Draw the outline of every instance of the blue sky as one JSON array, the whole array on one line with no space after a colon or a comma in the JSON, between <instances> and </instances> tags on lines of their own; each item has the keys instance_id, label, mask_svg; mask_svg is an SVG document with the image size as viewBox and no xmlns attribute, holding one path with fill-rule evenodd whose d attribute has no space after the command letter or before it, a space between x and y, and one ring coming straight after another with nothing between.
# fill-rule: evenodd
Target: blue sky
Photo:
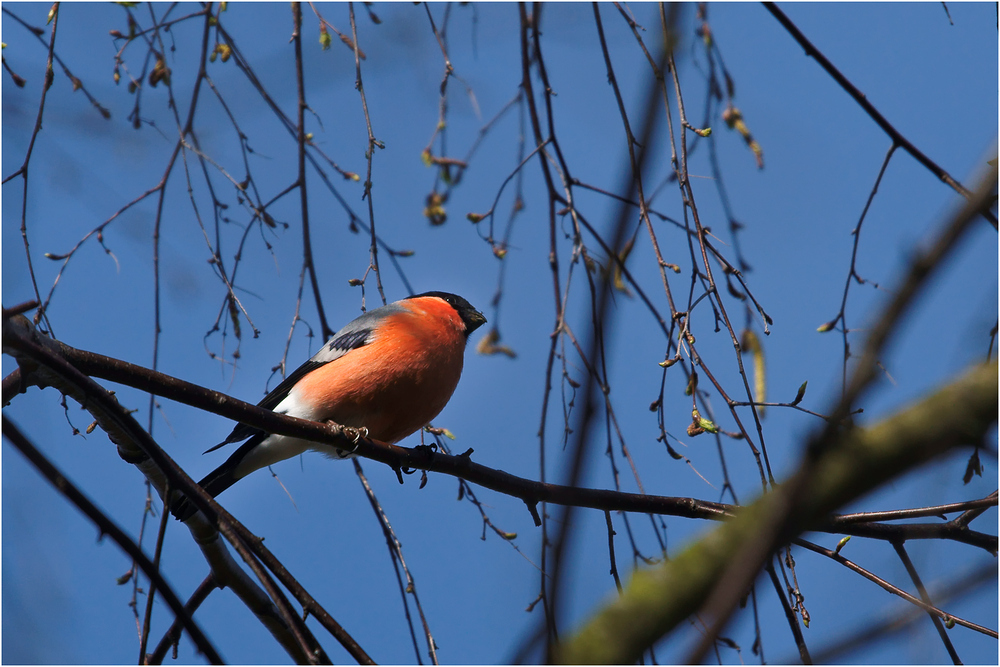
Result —
<instances>
[{"instance_id":1,"label":"blue sky","mask_svg":"<svg viewBox=\"0 0 1000 667\"><path fill-rule=\"evenodd\" d=\"M373 5L381 26L356 6L364 85L374 134L385 146L374 157L372 202L378 231L391 247L415 252L399 261L412 289L459 292L487 315L519 357L476 356L472 339L460 388L435 423L449 428L480 463L536 480L545 361L554 319L544 182L536 161L523 169L524 210L514 221L499 312L491 306L501 264L465 213L487 211L518 162L518 109L505 114L489 132L449 201L447 224L432 228L422 214L435 175L419 158L437 123L443 60L422 5ZM708 19L735 85L735 101L764 152L765 168L758 171L746 145L716 117L709 119L730 204L745 228L739 237L750 288L775 322L765 344L769 398L789 401L808 379L805 407L822 413L839 392L843 349L840 334L815 332L839 310L855 228L890 141L760 5L711 4ZM968 187L997 150L996 6L967 3L941 4L783 5L789 17L908 139ZM117 44L107 31L128 31L123 7L66 3L61 10L56 51L112 116L107 121L57 72L32 160L26 210L32 261L44 296L61 268L42 253L65 253L84 235L160 180L178 131L163 86L142 89L140 131L127 120L136 97L112 80ZM542 618L525 610L537 596L540 534L519 500L477 488L492 523L519 536L510 544L483 530L477 508L457 500L457 481L432 474L426 488L370 461L363 466L398 533L443 663L506 662ZM3 662L112 663L135 661L138 649L129 587L115 584L129 561L7 445L3 446ZM380 663L415 661L386 544L351 467L312 454L273 467L294 500L264 471L243 480L220 498ZM211 360L209 351L231 360L237 340L209 332L224 296L179 168L169 180L161 232L162 318L159 370L249 401L261 399L290 334L302 256L298 194L287 196L268 210L285 228L250 231L238 277L240 294L261 336L251 339L245 320L238 365ZM883 360L888 374L864 400L865 421L885 416L985 356L997 314L997 234L986 222L976 225L918 302ZM716 440L684 434L691 415L681 372L667 373L665 425L691 466L666 456L650 404L659 395L665 339L641 301L618 295L608 344L611 399L647 493L719 500L722 476ZM149 366L153 340L152 240L156 203L147 199L109 225L103 236L111 257L91 238L63 273L49 311L55 334L67 344ZM542 47L553 88L556 134L575 178L612 191L619 186L625 158L624 132L606 74L590 5L566 3L544 8ZM847 313L854 349L911 255L957 204L960 197L901 151L896 151L863 227L857 271L881 287L852 285ZM457 77L449 82L447 154L462 158L484 124L517 94L521 76L516 4L452 6L447 49ZM64 412L55 391L31 389L4 412L118 524L137 534L145 495L143 481L100 432L73 437L91 421L76 405ZM367 137L351 52L336 40L323 52L315 15L305 5L303 50L314 140L340 167L364 175ZM797 550L797 575L812 621L805 640L813 650L905 607L900 600L833 563ZM324 304L334 330L361 312L361 292L347 280L362 277L369 262L366 234L352 234L344 211L311 171L309 208ZM254 149L249 162L264 201L296 180L295 143L232 62L215 61L207 71ZM287 4L234 4L221 17L274 100L290 116L296 112L291 16ZM20 89L3 73L3 177L21 165L37 112L46 49L6 13L2 20L5 61L28 82ZM983 497L997 488L996 458L986 456L984 476L962 487L965 452L892 483L850 509L897 509ZM224 418L162 400L153 420L153 436L196 480L223 461L226 453L200 454L232 429ZM580 511L563 627L572 627L612 594L603 514ZM214 593L196 616L228 662L282 663L288 658L228 590ZM3 305L33 298L20 230L23 185L18 178L3 186ZM614 6L600 5L612 60L634 126L649 67ZM235 132L213 94L203 89L196 125L202 151L239 181L246 175ZM949 658L925 617L902 634L841 660L862 663L944 662ZM816 420L793 410L770 409L763 433L778 480L792 472ZM994 559L967 546L927 542L907 545L926 583L945 581ZM742 396L731 342L702 301L691 322L700 352L730 394ZM706 60L689 6L677 60L688 118L697 125L704 116ZM699 212L732 262L735 254L704 143L692 152L690 169ZM165 576L184 598L208 572L186 529L171 523L164 550ZM178 109L187 111L202 27L192 20L165 34ZM795 648L769 583L760 580L757 593L767 660L793 658ZM890 545L855 539L845 555L907 590L912 588ZM665 260L683 267L670 285L686 304L692 259L683 233L659 221L656 229ZM741 501L760 493L756 466L744 443L722 439L726 461ZM661 311L669 313L648 238L643 231L629 260L630 270ZM222 226L222 253L230 262L249 217L220 173L210 175L232 221ZM949 612L997 628L996 580L974 594L943 605ZM550 481L562 478L562 397L557 375L547 432ZM959 628L949 631L964 662L996 663L996 641ZM751 614L742 612L726 632L743 650L721 652L725 662L755 662ZM602 232L611 228L617 208L606 197L576 189L577 206ZM584 338L589 320L585 275L574 268L569 324ZM610 489L613 483L599 427L585 485ZM668 554L707 529L701 522L667 518ZM660 662L679 661L697 632L686 625L657 649ZM287 358L293 368L322 344L298 325ZM650 192L670 170L663 131L646 179ZM362 219L369 219L360 184L333 178L339 192ZM382 278L389 301L407 296L406 283L382 254ZM629 518L643 556L660 555L646 517ZM631 6L648 45L657 44L655 5ZM211 224L211 208L200 167L189 154L198 212ZM654 208L676 219L683 215L677 188L670 183L654 199ZM4 4L31 25L44 26L49 4ZM113 387L145 426L149 399L128 387ZM616 517L618 567L627 574L633 563L622 518ZM338 30L351 31L346 4L316 6ZM499 199L496 236L505 232L513 185ZM141 72L144 53L136 43L123 56L130 71ZM159 639L172 617L158 601L152 635ZM734 425L715 390L709 399L724 429ZM301 314L318 338L319 322L310 295ZM571 241L559 238L563 285L571 258ZM730 298L726 305L737 329L745 325L744 308ZM637 490L627 464L616 454L624 490ZM976 522L985 533L997 529L995 508ZM577 382L584 373L571 350L565 360ZM325 642L335 663L348 659L332 639ZM832 549L839 536L817 535L814 540ZM185 638L179 659L197 659ZM431 6L436 23L443 26L444 5ZM142 5L133 12L146 27L150 12ZM370 279L368 306L379 298Z\"/></svg>"}]
</instances>

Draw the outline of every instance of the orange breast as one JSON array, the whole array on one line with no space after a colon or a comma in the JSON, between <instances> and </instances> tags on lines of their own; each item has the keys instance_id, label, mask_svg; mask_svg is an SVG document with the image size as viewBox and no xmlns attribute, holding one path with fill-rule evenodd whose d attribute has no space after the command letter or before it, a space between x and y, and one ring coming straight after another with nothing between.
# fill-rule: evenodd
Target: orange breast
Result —
<instances>
[{"instance_id":1,"label":"orange breast","mask_svg":"<svg viewBox=\"0 0 1000 667\"><path fill-rule=\"evenodd\" d=\"M393 444L419 429L439 414L454 392L462 372L465 342L464 327L452 308L440 301L442 308L433 303L409 304L412 312L397 313L380 323L373 341L317 369L302 379L292 390L300 401L311 406L313 414L307 417L317 421L331 420L344 425L368 428L369 437Z\"/></svg>"}]
</instances>

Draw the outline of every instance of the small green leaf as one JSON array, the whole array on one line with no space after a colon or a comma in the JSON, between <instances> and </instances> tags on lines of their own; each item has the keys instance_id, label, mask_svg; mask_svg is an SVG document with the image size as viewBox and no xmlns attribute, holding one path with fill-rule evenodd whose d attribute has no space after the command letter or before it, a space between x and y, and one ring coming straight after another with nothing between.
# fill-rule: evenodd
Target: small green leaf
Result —
<instances>
[{"instance_id":1,"label":"small green leaf","mask_svg":"<svg viewBox=\"0 0 1000 667\"><path fill-rule=\"evenodd\" d=\"M719 432L719 428L711 421L703 418L700 418L698 421L699 426L706 431L714 434Z\"/></svg>"}]
</instances>

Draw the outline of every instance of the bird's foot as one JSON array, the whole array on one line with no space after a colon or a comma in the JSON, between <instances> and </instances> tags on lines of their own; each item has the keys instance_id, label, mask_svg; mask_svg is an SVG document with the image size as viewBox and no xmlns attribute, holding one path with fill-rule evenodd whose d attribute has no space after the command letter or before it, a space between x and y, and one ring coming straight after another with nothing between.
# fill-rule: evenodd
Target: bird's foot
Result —
<instances>
[{"instance_id":1,"label":"bird's foot","mask_svg":"<svg viewBox=\"0 0 1000 667\"><path fill-rule=\"evenodd\" d=\"M344 430L345 435L352 439L353 444L357 445L360 440L368 438L369 432L366 427L354 428L356 427L345 427Z\"/></svg>"},{"instance_id":2,"label":"bird's foot","mask_svg":"<svg viewBox=\"0 0 1000 667\"><path fill-rule=\"evenodd\" d=\"M349 451L344 450L345 452L344 456L346 457L355 453L359 444L360 440L369 438L369 430L365 427L360 427L342 426L342 434L351 440L354 447ZM332 421L328 424L335 425Z\"/></svg>"}]
</instances>

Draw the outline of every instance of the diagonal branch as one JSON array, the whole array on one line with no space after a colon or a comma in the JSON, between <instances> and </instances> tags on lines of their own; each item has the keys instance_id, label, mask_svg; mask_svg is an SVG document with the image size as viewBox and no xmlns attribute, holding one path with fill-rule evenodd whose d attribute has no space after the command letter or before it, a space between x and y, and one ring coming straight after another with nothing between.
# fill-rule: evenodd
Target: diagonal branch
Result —
<instances>
[{"instance_id":1,"label":"diagonal branch","mask_svg":"<svg viewBox=\"0 0 1000 667\"><path fill-rule=\"evenodd\" d=\"M796 539L795 544L814 552L825 556L843 565L852 571L875 583L887 591L905 600L915 607L924 611L936 618L958 624L996 639L998 635L997 631L965 620L947 613L891 584L882 578L854 563L835 551L824 548L804 540Z\"/></svg>"},{"instance_id":2,"label":"diagonal branch","mask_svg":"<svg viewBox=\"0 0 1000 667\"><path fill-rule=\"evenodd\" d=\"M805 36L791 20L772 2L763 2L764 6L805 50L807 56L813 57L817 62L854 100L898 146L902 148L921 164L941 180L968 199L972 196L971 192L927 156L901 134L874 106L861 91L856 88ZM988 210L982 210L981 213L996 230L999 220Z\"/></svg>"},{"instance_id":3,"label":"diagonal branch","mask_svg":"<svg viewBox=\"0 0 1000 667\"><path fill-rule=\"evenodd\" d=\"M164 580L158 569L125 532L96 506L45 457L20 430L16 425L3 414L2 419L3 434L59 492L63 494L99 528L102 535L109 535L139 566L150 579L176 616L178 621L190 634L198 650L205 655L212 664L223 664L222 659L168 583Z\"/></svg>"},{"instance_id":4,"label":"diagonal branch","mask_svg":"<svg viewBox=\"0 0 1000 667\"><path fill-rule=\"evenodd\" d=\"M793 537L812 521L911 469L955 447L979 443L997 421L997 365L978 366L939 391L872 428L849 430L816 461L808 490L798 498L794 516L781 534ZM619 664L635 661L648 647L698 609L723 577L730 561L744 553L746 544L755 540L787 499L779 498L785 487L795 487L794 478L741 511L739 515L657 568L638 571L622 595L601 609L556 655L561 662ZM735 592L742 595L746 586Z\"/></svg>"},{"instance_id":5,"label":"diagonal branch","mask_svg":"<svg viewBox=\"0 0 1000 667\"><path fill-rule=\"evenodd\" d=\"M177 618L151 654L147 655L147 663L155 665L162 664L167 651L171 646L175 646L179 640L182 627L181 620ZM202 582L192 595L184 606L185 611L190 614L194 613L207 598L210 593L219 587L211 572Z\"/></svg>"},{"instance_id":6,"label":"diagonal branch","mask_svg":"<svg viewBox=\"0 0 1000 667\"><path fill-rule=\"evenodd\" d=\"M893 546L917 589L923 602L928 605L932 604L931 599L925 587L902 542L894 542ZM929 616L953 663L957 665L963 664L955 649L940 617L928 611Z\"/></svg>"},{"instance_id":7,"label":"diagonal branch","mask_svg":"<svg viewBox=\"0 0 1000 667\"><path fill-rule=\"evenodd\" d=\"M273 604L234 561L218 537L221 530L246 560L258 558L294 596L308 613L314 616L360 663L371 664L372 660L357 643L290 574L262 543L209 496L168 456L113 396L58 355L58 344L29 330L30 325L22 315L3 321L4 352L16 354L24 381L41 386L54 386L86 407L117 446L120 457L136 466L153 484L162 496L167 486L186 495L214 524L198 516L187 523L221 585L230 586L293 658L303 663L314 655L321 660L329 660L303 621L294 613L281 613L282 608L288 609L282 595L277 595ZM311 645L305 653L299 645L302 638ZM287 624L296 625L296 633L292 634Z\"/></svg>"},{"instance_id":8,"label":"diagonal branch","mask_svg":"<svg viewBox=\"0 0 1000 667\"><path fill-rule=\"evenodd\" d=\"M921 290L982 212L991 210L995 201L997 182L997 167L992 166L981 178L974 194L942 224L938 233L925 250L916 251L898 286L872 326L853 374L841 399L829 413L831 418L822 430L810 440L800 470L776 494L769 518L758 526L758 531L742 545L729 563L701 608L701 613L714 619L709 630L700 640L691 654L691 661L698 661L719 633L738 603L743 591L752 583L769 555L801 527L799 520L804 515L803 499L814 496L818 461L830 455L845 440L841 429L847 424L855 404L876 377L879 357L899 328ZM995 404L992 411L992 421L996 420ZM828 511L840 506L842 502L831 506ZM963 406L947 407L962 410Z\"/></svg>"}]
</instances>

